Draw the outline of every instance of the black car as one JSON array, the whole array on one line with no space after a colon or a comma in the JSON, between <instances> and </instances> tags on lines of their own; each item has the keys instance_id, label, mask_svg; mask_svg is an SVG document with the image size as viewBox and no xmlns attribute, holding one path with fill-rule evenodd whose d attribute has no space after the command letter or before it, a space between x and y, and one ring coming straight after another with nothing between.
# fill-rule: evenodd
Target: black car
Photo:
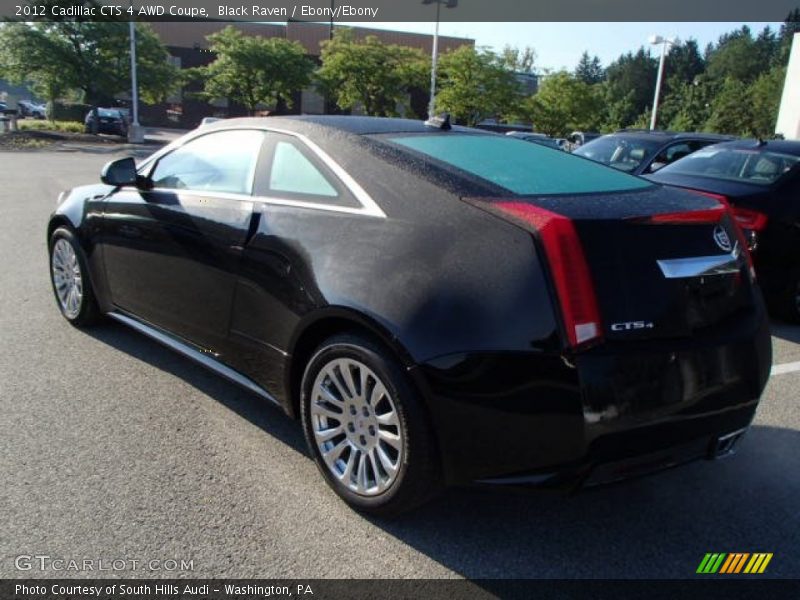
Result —
<instances>
[{"instance_id":1,"label":"black car","mask_svg":"<svg viewBox=\"0 0 800 600\"><path fill-rule=\"evenodd\" d=\"M763 300L753 280L744 243L734 252L720 241L741 235L726 207L711 197L663 187L580 158L501 135L399 119L309 116L225 120L211 123L174 142L137 166L127 157L107 164L99 183L63 192L47 229L53 287L60 312L74 325L86 326L105 314L188 356L301 419L311 454L329 485L351 505L367 512L389 514L418 505L444 484L467 483L579 486L597 484L695 459L726 454L751 422L771 365L771 347Z\"/></svg>"},{"instance_id":2,"label":"black car","mask_svg":"<svg viewBox=\"0 0 800 600\"><path fill-rule=\"evenodd\" d=\"M635 175L654 173L665 166L706 146L735 138L730 136L702 133L680 133L654 130L623 130L618 132L600 137L577 148L573 153Z\"/></svg>"},{"instance_id":3,"label":"black car","mask_svg":"<svg viewBox=\"0 0 800 600\"><path fill-rule=\"evenodd\" d=\"M707 147L660 171L651 178L655 181L714 194L731 205L738 222L745 231L752 250L760 283L771 306L776 314L792 322L800 323L800 202L800 142L777 140L773 141L741 140Z\"/></svg>"},{"instance_id":4,"label":"black car","mask_svg":"<svg viewBox=\"0 0 800 600\"><path fill-rule=\"evenodd\" d=\"M120 109L110 108L97 108L99 122L97 128L97 133L107 134L127 137L128 129L128 122L124 113ZM89 111L85 118L85 133L93 133L94 111Z\"/></svg>"},{"instance_id":5,"label":"black car","mask_svg":"<svg viewBox=\"0 0 800 600\"><path fill-rule=\"evenodd\" d=\"M559 140L540 133L535 133L514 131L506 133L507 136L548 147L555 149L562 150L563 148Z\"/></svg>"},{"instance_id":6,"label":"black car","mask_svg":"<svg viewBox=\"0 0 800 600\"><path fill-rule=\"evenodd\" d=\"M46 108L43 104L38 104L32 101L26 100L22 100L18 102L18 109L20 117L30 117L36 119L46 119Z\"/></svg>"}]
</instances>

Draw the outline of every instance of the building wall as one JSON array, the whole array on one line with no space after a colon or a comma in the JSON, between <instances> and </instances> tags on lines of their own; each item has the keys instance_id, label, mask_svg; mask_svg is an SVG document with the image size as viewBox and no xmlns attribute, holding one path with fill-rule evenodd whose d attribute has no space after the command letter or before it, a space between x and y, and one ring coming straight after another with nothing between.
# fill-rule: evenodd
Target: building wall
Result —
<instances>
[{"instance_id":1,"label":"building wall","mask_svg":"<svg viewBox=\"0 0 800 600\"><path fill-rule=\"evenodd\" d=\"M782 134L787 139L800 140L800 33L794 33L793 40L781 101L776 127L776 133Z\"/></svg>"}]
</instances>

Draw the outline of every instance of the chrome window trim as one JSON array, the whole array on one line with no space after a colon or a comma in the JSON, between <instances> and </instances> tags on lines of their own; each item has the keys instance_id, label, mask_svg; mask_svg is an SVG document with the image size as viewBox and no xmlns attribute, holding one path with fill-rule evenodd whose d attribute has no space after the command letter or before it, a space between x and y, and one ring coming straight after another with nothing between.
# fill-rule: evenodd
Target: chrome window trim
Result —
<instances>
[{"instance_id":1,"label":"chrome window trim","mask_svg":"<svg viewBox=\"0 0 800 600\"><path fill-rule=\"evenodd\" d=\"M177 140L147 159L138 168L153 168L150 164L159 161L166 153L171 152L200 137L214 133L239 130L256 130L281 134L293 137L298 140L325 164L356 199L362 207L348 207L318 202L297 200L272 196L260 196L189 189L155 188L149 191L207 196L212 195L224 198L259 202L263 204L292 207L382 218L386 218L386 214L368 193L324 150L303 134L279 128L262 125L243 125L217 128L201 128L187 135L185 139ZM255 171L252 184L254 187Z\"/></svg>"}]
</instances>

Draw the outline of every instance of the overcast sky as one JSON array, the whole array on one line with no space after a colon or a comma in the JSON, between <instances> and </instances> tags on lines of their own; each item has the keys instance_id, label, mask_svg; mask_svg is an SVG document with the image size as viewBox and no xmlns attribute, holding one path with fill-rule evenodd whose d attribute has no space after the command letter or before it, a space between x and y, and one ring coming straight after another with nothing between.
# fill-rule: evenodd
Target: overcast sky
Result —
<instances>
[{"instance_id":1,"label":"overcast sky","mask_svg":"<svg viewBox=\"0 0 800 600\"><path fill-rule=\"evenodd\" d=\"M531 46L537 51L537 68L557 69L562 68L573 69L585 49L594 55L598 55L605 66L625 52L637 50L642 44L646 45L650 35L677 36L682 39L695 38L699 42L701 50L710 42L716 41L721 34L741 27L744 23L711 22L695 23L649 23L637 22L615 23L471 23L441 22L439 34L473 38L477 44L500 49L506 44L520 47ZM359 23L360 26L433 34L434 23ZM781 23L746 23L756 32L768 25L777 30Z\"/></svg>"}]
</instances>

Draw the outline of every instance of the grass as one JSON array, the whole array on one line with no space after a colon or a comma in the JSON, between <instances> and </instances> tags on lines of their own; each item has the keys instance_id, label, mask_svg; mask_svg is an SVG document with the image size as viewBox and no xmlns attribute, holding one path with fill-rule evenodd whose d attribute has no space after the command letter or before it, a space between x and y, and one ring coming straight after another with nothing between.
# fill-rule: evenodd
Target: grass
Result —
<instances>
[{"instance_id":1,"label":"grass","mask_svg":"<svg viewBox=\"0 0 800 600\"><path fill-rule=\"evenodd\" d=\"M32 130L41 131L52 131L76 133L84 133L84 124L76 121L58 121L40 120L22 119L18 121L18 126L20 131Z\"/></svg>"}]
</instances>

